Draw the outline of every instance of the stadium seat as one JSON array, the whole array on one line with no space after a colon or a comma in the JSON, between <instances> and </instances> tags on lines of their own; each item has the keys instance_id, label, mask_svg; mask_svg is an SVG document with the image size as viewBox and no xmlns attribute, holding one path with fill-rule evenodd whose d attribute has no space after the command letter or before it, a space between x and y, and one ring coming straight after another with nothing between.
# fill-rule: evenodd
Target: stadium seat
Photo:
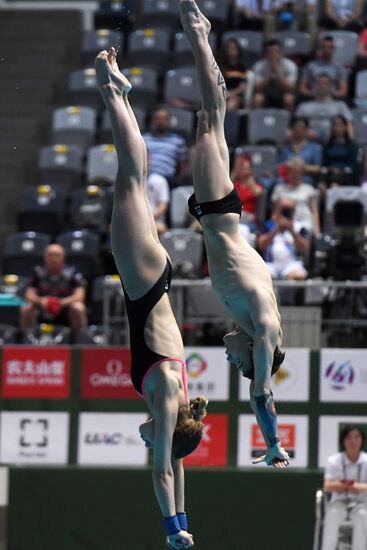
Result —
<instances>
[{"instance_id":1,"label":"stadium seat","mask_svg":"<svg viewBox=\"0 0 367 550\"><path fill-rule=\"evenodd\" d=\"M108 274L94 278L92 285L91 304L91 315L90 317L93 323L99 324L103 324L103 304L104 286L109 280L113 280L120 281L119 276L117 275L112 275ZM111 313L115 316L120 316L124 313L121 309L121 302L115 303L110 303L110 307L111 307L115 310Z\"/></svg>"},{"instance_id":2,"label":"stadium seat","mask_svg":"<svg viewBox=\"0 0 367 550\"><path fill-rule=\"evenodd\" d=\"M188 226L188 222L193 219L189 213L188 206L188 200L190 196L193 192L193 186L181 186L176 188L171 191L171 198L169 207L170 213L170 220L172 228L184 228Z\"/></svg>"},{"instance_id":3,"label":"stadium seat","mask_svg":"<svg viewBox=\"0 0 367 550\"><path fill-rule=\"evenodd\" d=\"M53 114L51 135L52 143L57 144L73 144L85 148L93 143L96 132L96 124L97 114L94 109L87 107L68 106L68 107L56 109Z\"/></svg>"},{"instance_id":4,"label":"stadium seat","mask_svg":"<svg viewBox=\"0 0 367 550\"><path fill-rule=\"evenodd\" d=\"M132 84L133 88L129 95L130 100L135 107L136 105L146 109L150 108L156 103L158 94L158 72L149 68L140 67L124 68L123 72Z\"/></svg>"},{"instance_id":5,"label":"stadium seat","mask_svg":"<svg viewBox=\"0 0 367 550\"><path fill-rule=\"evenodd\" d=\"M9 274L7 275L0 276L0 315L1 323L15 327L19 326L19 314L20 308L28 282L28 278L23 276L19 276L15 274ZM0 336L0 346L1 344L1 334Z\"/></svg>"},{"instance_id":6,"label":"stadium seat","mask_svg":"<svg viewBox=\"0 0 367 550\"><path fill-rule=\"evenodd\" d=\"M91 147L87 153L87 159L86 174L88 183L114 184L116 179L118 164L116 150L114 144L104 144Z\"/></svg>"},{"instance_id":7,"label":"stadium seat","mask_svg":"<svg viewBox=\"0 0 367 550\"><path fill-rule=\"evenodd\" d=\"M52 186L43 184L36 187L29 187L25 189L18 214L18 231L32 231L50 234L54 236L62 231L65 215L65 204L66 200L65 193L62 189L57 186Z\"/></svg>"},{"instance_id":8,"label":"stadium seat","mask_svg":"<svg viewBox=\"0 0 367 550\"><path fill-rule=\"evenodd\" d=\"M151 26L164 28L174 30L178 30L180 27L180 23L177 0L143 0L142 3L140 15L140 19L142 24Z\"/></svg>"},{"instance_id":9,"label":"stadium seat","mask_svg":"<svg viewBox=\"0 0 367 550\"><path fill-rule=\"evenodd\" d=\"M5 275L0 275L0 294L5 294L10 296L23 297L26 288L28 283L28 278L24 276L20 276L16 274L9 274Z\"/></svg>"},{"instance_id":10,"label":"stadium seat","mask_svg":"<svg viewBox=\"0 0 367 550\"><path fill-rule=\"evenodd\" d=\"M172 107L168 105L167 109L171 115L171 130L179 134L184 136L189 142L193 142L194 117L194 113L190 110Z\"/></svg>"},{"instance_id":11,"label":"stadium seat","mask_svg":"<svg viewBox=\"0 0 367 550\"><path fill-rule=\"evenodd\" d=\"M52 185L59 185L67 190L80 184L83 168L83 153L81 148L75 145L71 145L57 144L58 145L49 146L41 148L39 155L38 166L40 174L40 179L42 183Z\"/></svg>"},{"instance_id":12,"label":"stadium seat","mask_svg":"<svg viewBox=\"0 0 367 550\"><path fill-rule=\"evenodd\" d=\"M286 30L288 31L282 31L276 32L272 34L271 38L278 40L282 44L283 52L284 56L291 58L299 56L306 57L310 55L311 51L311 44L310 35L306 32Z\"/></svg>"},{"instance_id":13,"label":"stadium seat","mask_svg":"<svg viewBox=\"0 0 367 550\"><path fill-rule=\"evenodd\" d=\"M44 234L31 231L12 234L6 237L3 258L3 271L6 275L15 273L24 276L30 276L35 265L43 264L43 256L45 248L51 241L51 236Z\"/></svg>"},{"instance_id":14,"label":"stadium seat","mask_svg":"<svg viewBox=\"0 0 367 550\"><path fill-rule=\"evenodd\" d=\"M260 59L263 53L263 46L264 38L262 32L252 31L244 31L240 30L238 31L233 31L225 32L222 37L222 45L228 40L233 38L237 40L241 48L243 56L243 60L248 68Z\"/></svg>"},{"instance_id":15,"label":"stadium seat","mask_svg":"<svg viewBox=\"0 0 367 550\"><path fill-rule=\"evenodd\" d=\"M194 66L194 59L191 46L184 32L179 32L175 34L174 41L174 47L172 63L173 67L176 68L186 66ZM218 39L214 33L210 33L209 38L209 42L213 51L215 56L216 52Z\"/></svg>"},{"instance_id":16,"label":"stadium seat","mask_svg":"<svg viewBox=\"0 0 367 550\"><path fill-rule=\"evenodd\" d=\"M185 303L185 319L188 323L193 322L214 322L220 319L227 320L228 318L228 312L219 300L216 294L211 286L189 286L185 291L186 298Z\"/></svg>"},{"instance_id":17,"label":"stadium seat","mask_svg":"<svg viewBox=\"0 0 367 550\"><path fill-rule=\"evenodd\" d=\"M126 58L126 64L130 66L143 66L160 71L164 70L167 64L170 51L170 35L168 31L161 29L146 28L146 29L137 30L131 33L128 38L128 44Z\"/></svg>"},{"instance_id":18,"label":"stadium seat","mask_svg":"<svg viewBox=\"0 0 367 550\"><path fill-rule=\"evenodd\" d=\"M288 111L280 109L255 109L250 112L248 118L248 140L250 144L267 143L273 143L278 144L284 141L285 134L288 128L290 116Z\"/></svg>"},{"instance_id":19,"label":"stadium seat","mask_svg":"<svg viewBox=\"0 0 367 550\"><path fill-rule=\"evenodd\" d=\"M101 126L99 134L99 142L102 144L113 143L112 129L109 115L108 111L104 111L102 117ZM143 133L146 128L146 114L145 110L134 106L134 114L139 126L141 132Z\"/></svg>"},{"instance_id":20,"label":"stadium seat","mask_svg":"<svg viewBox=\"0 0 367 550\"><path fill-rule=\"evenodd\" d=\"M173 229L165 232L161 236L161 242L169 254L172 264L174 276L179 277L199 277L202 269L203 253L203 236L191 229Z\"/></svg>"},{"instance_id":21,"label":"stadium seat","mask_svg":"<svg viewBox=\"0 0 367 550\"><path fill-rule=\"evenodd\" d=\"M72 71L69 78L68 87L68 91L69 101L76 105L88 106L100 110L103 108L104 104L97 85L96 73L94 68L86 68L84 69Z\"/></svg>"},{"instance_id":22,"label":"stadium seat","mask_svg":"<svg viewBox=\"0 0 367 550\"><path fill-rule=\"evenodd\" d=\"M44 346L65 345L71 343L71 330L69 327L47 323L43 323L36 326L22 331L22 343L37 346Z\"/></svg>"},{"instance_id":23,"label":"stadium seat","mask_svg":"<svg viewBox=\"0 0 367 550\"><path fill-rule=\"evenodd\" d=\"M367 70L366 70L356 72L356 82L355 99L355 103L358 107L367 108Z\"/></svg>"},{"instance_id":24,"label":"stadium seat","mask_svg":"<svg viewBox=\"0 0 367 550\"><path fill-rule=\"evenodd\" d=\"M227 111L225 117L224 125L224 129L226 141L229 147L234 147L238 145L240 141L239 134L240 136L240 129L241 117L238 111Z\"/></svg>"},{"instance_id":25,"label":"stadium seat","mask_svg":"<svg viewBox=\"0 0 367 550\"><path fill-rule=\"evenodd\" d=\"M320 33L319 38L319 42L325 35L329 36L333 36L334 39L335 49L333 57L333 62L341 65L354 67L357 58L358 42L358 34L350 31L333 30Z\"/></svg>"},{"instance_id":26,"label":"stadium seat","mask_svg":"<svg viewBox=\"0 0 367 550\"><path fill-rule=\"evenodd\" d=\"M71 195L70 216L73 228L76 229L87 229L94 230L100 233L105 233L107 229L107 202L104 190L100 187L96 185L88 185L87 187L75 189Z\"/></svg>"},{"instance_id":27,"label":"stadium seat","mask_svg":"<svg viewBox=\"0 0 367 550\"><path fill-rule=\"evenodd\" d=\"M77 343L80 345L84 345L91 346L91 345L106 346L112 343L111 338L112 333L111 328L103 325L98 325L94 324L83 328L80 332Z\"/></svg>"},{"instance_id":28,"label":"stadium seat","mask_svg":"<svg viewBox=\"0 0 367 550\"><path fill-rule=\"evenodd\" d=\"M66 260L68 264L75 265L86 278L89 279L93 278L96 274L98 266L99 254L99 246L100 240L99 236L92 232L87 230L81 230L79 231L67 232L58 236L57 243L64 247L66 254Z\"/></svg>"},{"instance_id":29,"label":"stadium seat","mask_svg":"<svg viewBox=\"0 0 367 550\"><path fill-rule=\"evenodd\" d=\"M210 21L213 29L221 29L225 28L228 24L229 10L229 3L225 1L221 0L197 0L197 3L200 9L203 13Z\"/></svg>"},{"instance_id":30,"label":"stadium seat","mask_svg":"<svg viewBox=\"0 0 367 550\"><path fill-rule=\"evenodd\" d=\"M131 28L136 18L136 0L101 0L99 3L99 7L95 13L95 29L111 29L120 30L128 32Z\"/></svg>"},{"instance_id":31,"label":"stadium seat","mask_svg":"<svg viewBox=\"0 0 367 550\"><path fill-rule=\"evenodd\" d=\"M254 145L252 146L246 146L240 147L235 150L235 154L238 155L243 153L250 155L253 169L255 177L259 177L265 174L271 174L275 173L277 167L278 161L278 155L277 150L275 147L263 145Z\"/></svg>"},{"instance_id":32,"label":"stadium seat","mask_svg":"<svg viewBox=\"0 0 367 550\"><path fill-rule=\"evenodd\" d=\"M195 67L183 67L176 70L171 70L166 73L164 93L164 98L166 102L180 106L185 106L195 108L199 107L200 99L197 80L196 71Z\"/></svg>"},{"instance_id":33,"label":"stadium seat","mask_svg":"<svg viewBox=\"0 0 367 550\"><path fill-rule=\"evenodd\" d=\"M122 47L123 40L123 36L121 32L105 29L100 29L98 30L84 31L82 42L82 58L85 66L93 66L96 55L103 50L107 50L113 46L118 53Z\"/></svg>"},{"instance_id":34,"label":"stadium seat","mask_svg":"<svg viewBox=\"0 0 367 550\"><path fill-rule=\"evenodd\" d=\"M14 326L9 325L5 323L1 323L0 326L0 346L2 346L16 343L17 332L17 328Z\"/></svg>"},{"instance_id":35,"label":"stadium seat","mask_svg":"<svg viewBox=\"0 0 367 550\"><path fill-rule=\"evenodd\" d=\"M356 143L363 145L367 145L367 99L366 102L366 107L363 109L355 109L352 111L354 119L355 139ZM367 86L367 81L366 84Z\"/></svg>"}]
</instances>

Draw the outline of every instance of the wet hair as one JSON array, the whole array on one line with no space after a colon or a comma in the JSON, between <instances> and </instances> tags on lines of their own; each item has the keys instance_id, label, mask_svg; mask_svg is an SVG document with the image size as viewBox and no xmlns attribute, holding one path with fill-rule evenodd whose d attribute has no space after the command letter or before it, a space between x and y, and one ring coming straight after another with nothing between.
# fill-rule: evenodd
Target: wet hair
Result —
<instances>
[{"instance_id":1,"label":"wet hair","mask_svg":"<svg viewBox=\"0 0 367 550\"><path fill-rule=\"evenodd\" d=\"M270 374L274 375L277 372L284 361L285 357L285 352L282 352L278 346L276 346L273 356L272 373Z\"/></svg>"},{"instance_id":2,"label":"wet hair","mask_svg":"<svg viewBox=\"0 0 367 550\"><path fill-rule=\"evenodd\" d=\"M192 453L198 446L201 440L203 433L204 425L201 420L207 415L206 408L208 402L205 397L199 396L191 403L190 407L182 407L179 409L176 427L173 437L172 448L172 459L180 459Z\"/></svg>"},{"instance_id":3,"label":"wet hair","mask_svg":"<svg viewBox=\"0 0 367 550\"><path fill-rule=\"evenodd\" d=\"M357 425L350 424L350 425L343 426L345 427L340 431L339 440L339 444L341 449L345 449L344 442L347 436L353 431L357 431L360 435L362 439L361 450L365 447L366 436L362 429Z\"/></svg>"}]
</instances>

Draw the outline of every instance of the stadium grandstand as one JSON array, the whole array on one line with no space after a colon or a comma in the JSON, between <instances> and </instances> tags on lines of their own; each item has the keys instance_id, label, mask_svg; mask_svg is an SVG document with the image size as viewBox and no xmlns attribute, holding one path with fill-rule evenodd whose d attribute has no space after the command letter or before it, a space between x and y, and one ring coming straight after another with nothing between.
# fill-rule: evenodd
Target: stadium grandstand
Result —
<instances>
[{"instance_id":1,"label":"stadium grandstand","mask_svg":"<svg viewBox=\"0 0 367 550\"><path fill-rule=\"evenodd\" d=\"M187 200L193 191L192 171L200 97L192 52L179 20L178 0L27 1L0 0L0 550L156 550L165 546L150 480L151 451L141 446L137 428L146 417L144 406L134 395L129 378L129 335L123 292L111 249L110 227L117 160L109 117L98 90L94 61L101 49L116 48L118 65L134 86L129 97L149 153L147 189L160 240L172 259L173 273L171 300L187 351L189 390L208 395L211 405L204 448L187 458L187 496L197 548L321 550L326 494L319 491L328 456L339 451L338 434L349 423L358 424L367 436L367 3L363 0L266 0L196 0L213 25L209 40L228 89L225 133L230 155L232 179L242 201L241 230L245 239L259 252L270 269L281 313L288 360L276 376L274 389L280 425L293 465L285 474L271 474L249 466L265 447L250 411L247 386L223 356L222 335L234 328L211 286L201 226L188 212ZM347 515L334 550L354 550L351 515Z\"/></svg>"}]
</instances>

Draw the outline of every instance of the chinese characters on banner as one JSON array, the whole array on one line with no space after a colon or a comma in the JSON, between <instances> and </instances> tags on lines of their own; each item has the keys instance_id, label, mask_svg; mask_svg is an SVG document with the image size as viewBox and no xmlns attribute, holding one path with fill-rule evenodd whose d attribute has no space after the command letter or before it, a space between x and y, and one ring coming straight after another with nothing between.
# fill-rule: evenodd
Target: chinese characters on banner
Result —
<instances>
[{"instance_id":1,"label":"chinese characters on banner","mask_svg":"<svg viewBox=\"0 0 367 550\"><path fill-rule=\"evenodd\" d=\"M6 398L44 398L65 399L69 397L70 389L70 349L65 347L56 347L52 348L40 347L15 347L12 346L3 348L2 375L2 384L1 395Z\"/></svg>"}]
</instances>

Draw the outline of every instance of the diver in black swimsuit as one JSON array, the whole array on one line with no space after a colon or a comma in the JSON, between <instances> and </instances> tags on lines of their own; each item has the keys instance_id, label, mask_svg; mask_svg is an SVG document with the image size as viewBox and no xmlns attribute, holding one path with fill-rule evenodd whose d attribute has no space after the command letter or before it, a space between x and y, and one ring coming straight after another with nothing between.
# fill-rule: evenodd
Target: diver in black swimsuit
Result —
<instances>
[{"instance_id":1,"label":"diver in black swimsuit","mask_svg":"<svg viewBox=\"0 0 367 550\"><path fill-rule=\"evenodd\" d=\"M103 51L97 56L95 65L99 89L110 116L119 165L115 187L111 229L113 253L123 284L130 327L131 349L131 377L136 390L144 397L152 417L139 427L140 433L147 446L153 449L153 481L155 493L162 513L168 547L176 549L193 547L193 536L188 532L187 517L185 513L183 457L193 451L199 443L203 432L203 424L200 420L206 415L206 398L197 398L190 406L187 392L185 358L182 340L168 297L171 275L171 268L166 252L160 243L146 193L147 151L128 99L131 85L119 70L116 61L116 51L112 48L108 51Z\"/></svg>"}]
</instances>

